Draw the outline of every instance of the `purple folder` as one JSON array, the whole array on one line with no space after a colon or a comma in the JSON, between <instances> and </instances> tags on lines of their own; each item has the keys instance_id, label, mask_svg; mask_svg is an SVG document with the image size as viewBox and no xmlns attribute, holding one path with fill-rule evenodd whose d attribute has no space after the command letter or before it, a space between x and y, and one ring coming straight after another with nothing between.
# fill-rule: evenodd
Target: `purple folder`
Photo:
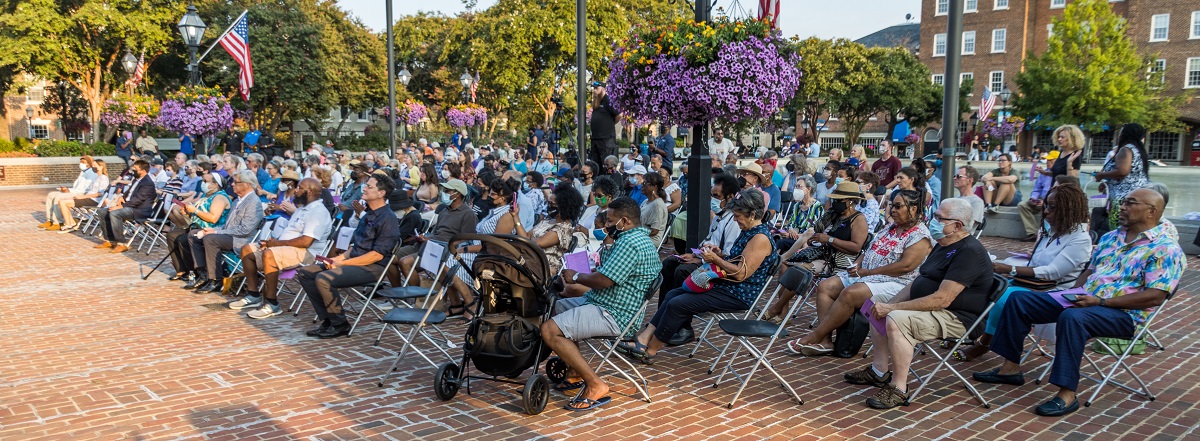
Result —
<instances>
[{"instance_id":1,"label":"purple folder","mask_svg":"<svg viewBox=\"0 0 1200 441\"><path fill-rule=\"evenodd\" d=\"M1073 294L1079 296L1085 296L1090 295L1082 288L1074 288L1065 290L1047 292L1048 295L1065 308L1069 308L1077 306L1076 304L1065 299L1062 295L1069 294Z\"/></svg>"},{"instance_id":2,"label":"purple folder","mask_svg":"<svg viewBox=\"0 0 1200 441\"><path fill-rule=\"evenodd\" d=\"M592 271L589 262L587 251L579 251L579 252L568 254L564 256L564 261L566 268L583 274L590 274Z\"/></svg>"},{"instance_id":3,"label":"purple folder","mask_svg":"<svg viewBox=\"0 0 1200 441\"><path fill-rule=\"evenodd\" d=\"M886 337L886 325L883 319L876 319L871 311L875 303L871 299L867 299L862 307L860 311L868 320L877 332Z\"/></svg>"}]
</instances>

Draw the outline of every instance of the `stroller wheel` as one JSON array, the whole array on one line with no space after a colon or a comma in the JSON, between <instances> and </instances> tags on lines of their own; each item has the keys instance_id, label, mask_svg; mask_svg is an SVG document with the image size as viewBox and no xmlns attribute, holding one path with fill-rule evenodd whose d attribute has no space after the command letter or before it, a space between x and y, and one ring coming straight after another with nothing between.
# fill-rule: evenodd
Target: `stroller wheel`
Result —
<instances>
[{"instance_id":1,"label":"stroller wheel","mask_svg":"<svg viewBox=\"0 0 1200 441\"><path fill-rule=\"evenodd\" d=\"M546 363L545 371L548 378L551 383L556 384L562 383L565 379L569 368L564 361L557 357L550 357Z\"/></svg>"},{"instance_id":2,"label":"stroller wheel","mask_svg":"<svg viewBox=\"0 0 1200 441\"><path fill-rule=\"evenodd\" d=\"M449 362L440 366L435 375L434 384L435 394L441 401L447 401L453 398L456 394L459 388L459 377L460 369L455 363Z\"/></svg>"},{"instance_id":3,"label":"stroller wheel","mask_svg":"<svg viewBox=\"0 0 1200 441\"><path fill-rule=\"evenodd\" d=\"M545 375L537 374L529 378L526 383L522 395L523 400L522 404L525 412L531 415L536 415L541 413L544 409L547 403L550 389L550 381Z\"/></svg>"}]
</instances>

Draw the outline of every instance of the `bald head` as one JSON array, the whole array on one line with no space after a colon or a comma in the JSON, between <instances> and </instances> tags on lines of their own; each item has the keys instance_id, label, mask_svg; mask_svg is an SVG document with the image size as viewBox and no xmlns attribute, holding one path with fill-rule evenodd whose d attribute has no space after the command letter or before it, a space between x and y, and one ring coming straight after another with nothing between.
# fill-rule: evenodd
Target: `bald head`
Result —
<instances>
[{"instance_id":1,"label":"bald head","mask_svg":"<svg viewBox=\"0 0 1200 441\"><path fill-rule=\"evenodd\" d=\"M320 201L322 192L324 188L318 179L309 177L301 180L297 187L297 192L296 196L306 195L304 198L298 198L306 203L308 203L315 201Z\"/></svg>"},{"instance_id":2,"label":"bald head","mask_svg":"<svg viewBox=\"0 0 1200 441\"><path fill-rule=\"evenodd\" d=\"M1165 199L1159 192L1146 188L1142 188L1129 192L1121 203L1118 218L1120 224L1126 228L1149 229L1159 224L1166 205Z\"/></svg>"}]
</instances>

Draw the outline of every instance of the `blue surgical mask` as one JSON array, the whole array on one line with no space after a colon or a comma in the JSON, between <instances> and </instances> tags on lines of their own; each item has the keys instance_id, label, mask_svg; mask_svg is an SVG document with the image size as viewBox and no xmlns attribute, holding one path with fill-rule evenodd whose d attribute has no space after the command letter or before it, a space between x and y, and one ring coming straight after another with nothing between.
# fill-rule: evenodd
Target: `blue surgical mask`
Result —
<instances>
[{"instance_id":1,"label":"blue surgical mask","mask_svg":"<svg viewBox=\"0 0 1200 441\"><path fill-rule=\"evenodd\" d=\"M449 193L447 192L442 192L441 195L441 203L444 205L448 205L452 203L452 199Z\"/></svg>"},{"instance_id":2,"label":"blue surgical mask","mask_svg":"<svg viewBox=\"0 0 1200 441\"><path fill-rule=\"evenodd\" d=\"M1042 227L1044 231L1048 233L1051 231L1051 227L1048 221L1044 219Z\"/></svg>"},{"instance_id":3,"label":"blue surgical mask","mask_svg":"<svg viewBox=\"0 0 1200 441\"><path fill-rule=\"evenodd\" d=\"M634 176L630 176L628 179L629 184L632 186L636 186L638 185L638 181L636 177Z\"/></svg>"},{"instance_id":4,"label":"blue surgical mask","mask_svg":"<svg viewBox=\"0 0 1200 441\"><path fill-rule=\"evenodd\" d=\"M531 187L527 182L522 184L522 190L525 192L529 192L531 189Z\"/></svg>"},{"instance_id":5,"label":"blue surgical mask","mask_svg":"<svg viewBox=\"0 0 1200 441\"><path fill-rule=\"evenodd\" d=\"M721 200L715 197L711 197L710 204L710 208L714 213L719 212L722 210L721 204Z\"/></svg>"},{"instance_id":6,"label":"blue surgical mask","mask_svg":"<svg viewBox=\"0 0 1200 441\"><path fill-rule=\"evenodd\" d=\"M593 236L598 240L604 240L607 236L607 235L603 228L595 228L597 229L593 229Z\"/></svg>"}]
</instances>

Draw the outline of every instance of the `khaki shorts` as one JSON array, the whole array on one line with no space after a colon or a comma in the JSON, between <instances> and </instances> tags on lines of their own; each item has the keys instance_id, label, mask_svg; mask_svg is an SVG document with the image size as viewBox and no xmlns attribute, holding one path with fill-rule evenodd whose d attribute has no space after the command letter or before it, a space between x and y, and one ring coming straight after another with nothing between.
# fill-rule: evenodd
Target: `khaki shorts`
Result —
<instances>
[{"instance_id":1,"label":"khaki shorts","mask_svg":"<svg viewBox=\"0 0 1200 441\"><path fill-rule=\"evenodd\" d=\"M967 330L953 313L945 309L936 311L892 311L887 317L898 326L911 345L915 345L928 340L962 337ZM876 303L886 303L892 296L882 295L874 295L871 300Z\"/></svg>"},{"instance_id":2,"label":"khaki shorts","mask_svg":"<svg viewBox=\"0 0 1200 441\"><path fill-rule=\"evenodd\" d=\"M274 263L278 269L283 270L313 264L316 258L304 248L284 246L266 248L272 252ZM258 243L252 243L248 246L252 248L254 257L259 269L264 268L263 256L264 252Z\"/></svg>"}]
</instances>

